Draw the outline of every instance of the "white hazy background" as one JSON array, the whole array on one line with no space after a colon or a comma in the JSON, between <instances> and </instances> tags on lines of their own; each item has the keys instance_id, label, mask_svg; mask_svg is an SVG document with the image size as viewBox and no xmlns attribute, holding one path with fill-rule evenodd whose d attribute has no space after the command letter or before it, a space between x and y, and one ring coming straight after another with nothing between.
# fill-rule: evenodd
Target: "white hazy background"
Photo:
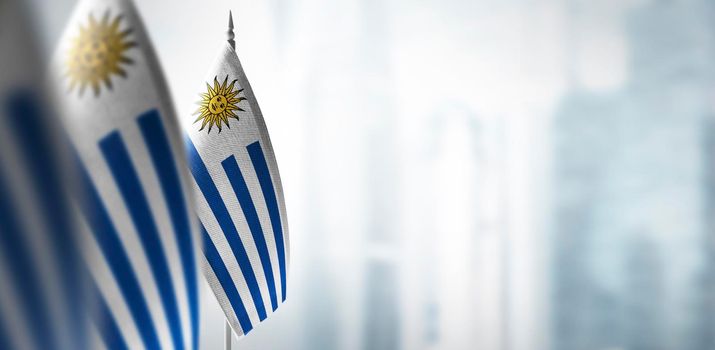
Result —
<instances>
[{"instance_id":1,"label":"white hazy background","mask_svg":"<svg viewBox=\"0 0 715 350\"><path fill-rule=\"evenodd\" d=\"M178 111L188 119L206 72L225 36L229 8L235 14L237 50L265 116L280 167L286 198L292 247L287 304L245 338L234 342L235 349L524 349L715 349L715 260L712 216L715 200L711 170L715 168L713 105L715 62L715 13L707 0L270 0L200 1L136 0L167 76ZM32 0L50 54L75 2L67 0ZM222 313L207 287L203 288L201 342L203 349L221 349L223 336Z\"/></svg>"}]
</instances>

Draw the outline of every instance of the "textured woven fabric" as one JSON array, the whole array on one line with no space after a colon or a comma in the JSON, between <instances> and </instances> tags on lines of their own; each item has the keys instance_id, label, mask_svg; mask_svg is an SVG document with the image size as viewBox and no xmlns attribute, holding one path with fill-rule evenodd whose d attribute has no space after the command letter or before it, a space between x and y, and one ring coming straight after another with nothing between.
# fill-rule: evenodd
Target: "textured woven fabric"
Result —
<instances>
[{"instance_id":1,"label":"textured woven fabric","mask_svg":"<svg viewBox=\"0 0 715 350\"><path fill-rule=\"evenodd\" d=\"M282 188L275 157L263 117L236 53L227 42L220 50L217 59L200 88L199 109L185 123L186 143L190 166L194 179L197 212L203 229L204 245L204 258L203 271L233 330L239 335L245 334L275 311L286 298L286 282L289 256L286 214Z\"/></svg>"},{"instance_id":2,"label":"textured woven fabric","mask_svg":"<svg viewBox=\"0 0 715 350\"><path fill-rule=\"evenodd\" d=\"M45 63L35 45L34 30L20 0L1 0L0 5L0 349L82 349L83 329L83 304L76 301L82 296L81 279L75 261L78 252L72 218L67 209L64 167L57 128L49 113L53 108L42 92L45 78L42 74Z\"/></svg>"},{"instance_id":3,"label":"textured woven fabric","mask_svg":"<svg viewBox=\"0 0 715 350\"><path fill-rule=\"evenodd\" d=\"M62 116L73 147L83 197L77 203L86 251L86 262L98 300L94 309L94 338L110 349L132 348L173 349L196 348L198 339L197 240L189 191L188 175L179 129L166 86L150 41L133 4L127 0L83 0L78 4L61 40L53 66L58 99L63 105Z\"/></svg>"}]
</instances>

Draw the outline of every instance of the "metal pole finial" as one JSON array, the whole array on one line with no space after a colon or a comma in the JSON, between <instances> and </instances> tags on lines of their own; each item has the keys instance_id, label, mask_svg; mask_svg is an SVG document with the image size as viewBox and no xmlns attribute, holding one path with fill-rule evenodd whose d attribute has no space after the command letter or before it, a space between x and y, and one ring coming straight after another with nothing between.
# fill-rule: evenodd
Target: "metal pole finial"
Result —
<instances>
[{"instance_id":1,"label":"metal pole finial","mask_svg":"<svg viewBox=\"0 0 715 350\"><path fill-rule=\"evenodd\" d=\"M235 35L233 30L234 28L232 13L230 10L229 15L229 21L227 34L228 40L228 42L235 51L235 39L234 41Z\"/></svg>"}]
</instances>

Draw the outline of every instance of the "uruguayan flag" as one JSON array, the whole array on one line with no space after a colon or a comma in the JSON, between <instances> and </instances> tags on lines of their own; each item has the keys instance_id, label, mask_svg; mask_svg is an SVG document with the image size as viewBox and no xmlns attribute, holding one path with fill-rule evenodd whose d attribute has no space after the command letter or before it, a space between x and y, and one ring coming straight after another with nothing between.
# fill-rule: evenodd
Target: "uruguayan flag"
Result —
<instances>
[{"instance_id":1,"label":"uruguayan flag","mask_svg":"<svg viewBox=\"0 0 715 350\"><path fill-rule=\"evenodd\" d=\"M98 298L95 307L92 335L109 349L174 349L197 348L199 314L195 249L192 200L186 195L190 189L180 133L156 56L135 8L129 0L83 0L78 4L59 45L53 66L56 76L55 83L63 108L63 116L74 151L83 198L76 203L86 247L91 286Z\"/></svg>"},{"instance_id":2,"label":"uruguayan flag","mask_svg":"<svg viewBox=\"0 0 715 350\"><path fill-rule=\"evenodd\" d=\"M264 121L256 100L232 44L226 41L221 47L217 60L201 86L197 110L184 124L187 135L186 144L196 197L196 206L202 229L205 261L204 273L232 328L239 335L244 335L278 308L287 296L288 234L283 193L275 157Z\"/></svg>"},{"instance_id":3,"label":"uruguayan flag","mask_svg":"<svg viewBox=\"0 0 715 350\"><path fill-rule=\"evenodd\" d=\"M29 24L20 0L0 0L0 349L83 349L84 327L82 279L77 264L78 249L71 215L67 209L62 155L58 130L47 113L51 108L42 94L44 78L41 73L45 64L35 47L34 28Z\"/></svg>"}]
</instances>

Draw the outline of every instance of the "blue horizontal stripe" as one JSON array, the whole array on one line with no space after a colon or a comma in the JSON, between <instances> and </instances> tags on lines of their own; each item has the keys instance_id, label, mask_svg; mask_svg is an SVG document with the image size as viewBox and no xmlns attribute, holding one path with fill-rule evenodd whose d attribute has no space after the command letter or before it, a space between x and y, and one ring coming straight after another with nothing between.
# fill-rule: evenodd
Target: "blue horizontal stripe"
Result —
<instances>
[{"instance_id":1,"label":"blue horizontal stripe","mask_svg":"<svg viewBox=\"0 0 715 350\"><path fill-rule=\"evenodd\" d=\"M258 251L261 262L267 283L273 310L277 310L277 302L275 282L269 253L263 230L255 207L248 188L237 162L233 155L223 161L222 165L236 195L248 224Z\"/></svg>"},{"instance_id":2,"label":"blue horizontal stripe","mask_svg":"<svg viewBox=\"0 0 715 350\"><path fill-rule=\"evenodd\" d=\"M118 131L111 133L100 141L99 145L117 184L142 243L143 250L149 261L150 268L155 279L166 315L175 349L181 349L183 344L183 337L177 301L165 252L161 242L160 235L151 211L146 195L134 166L131 161L129 153Z\"/></svg>"},{"instance_id":3,"label":"blue horizontal stripe","mask_svg":"<svg viewBox=\"0 0 715 350\"><path fill-rule=\"evenodd\" d=\"M286 289L286 265L285 250L282 224L275 191L269 169L260 143L258 141L247 146L247 149L260 184L268 210L275 237L279 263L282 292L282 301L285 301L287 292Z\"/></svg>"},{"instance_id":4,"label":"blue horizontal stripe","mask_svg":"<svg viewBox=\"0 0 715 350\"><path fill-rule=\"evenodd\" d=\"M147 145L150 155L158 175L164 197L169 208L169 212L176 235L176 239L183 267L184 279L186 284L189 307L191 331L191 341L193 349L198 349L198 331L199 317L196 266L193 247L191 228L180 178L168 138L158 110L152 110L139 117L139 125L144 140Z\"/></svg>"},{"instance_id":5,"label":"blue horizontal stripe","mask_svg":"<svg viewBox=\"0 0 715 350\"><path fill-rule=\"evenodd\" d=\"M228 242L245 279L260 319L261 320L266 319L266 312L255 275L243 243L226 206L204 163L190 139L186 137L186 144L189 160L189 164L193 175L200 189L208 203Z\"/></svg>"},{"instance_id":6,"label":"blue horizontal stripe","mask_svg":"<svg viewBox=\"0 0 715 350\"><path fill-rule=\"evenodd\" d=\"M251 323L245 307L234 283L220 255L203 225L201 223L202 239L203 237L204 254L208 262L221 285L230 303L242 329L245 335L251 331L253 327Z\"/></svg>"},{"instance_id":7,"label":"blue horizontal stripe","mask_svg":"<svg viewBox=\"0 0 715 350\"><path fill-rule=\"evenodd\" d=\"M161 349L155 326L150 316L148 305L140 287L139 281L132 267L119 235L100 196L85 167L77 157L76 162L84 197L80 202L82 210L117 283L134 321L144 344L147 349Z\"/></svg>"}]
</instances>

